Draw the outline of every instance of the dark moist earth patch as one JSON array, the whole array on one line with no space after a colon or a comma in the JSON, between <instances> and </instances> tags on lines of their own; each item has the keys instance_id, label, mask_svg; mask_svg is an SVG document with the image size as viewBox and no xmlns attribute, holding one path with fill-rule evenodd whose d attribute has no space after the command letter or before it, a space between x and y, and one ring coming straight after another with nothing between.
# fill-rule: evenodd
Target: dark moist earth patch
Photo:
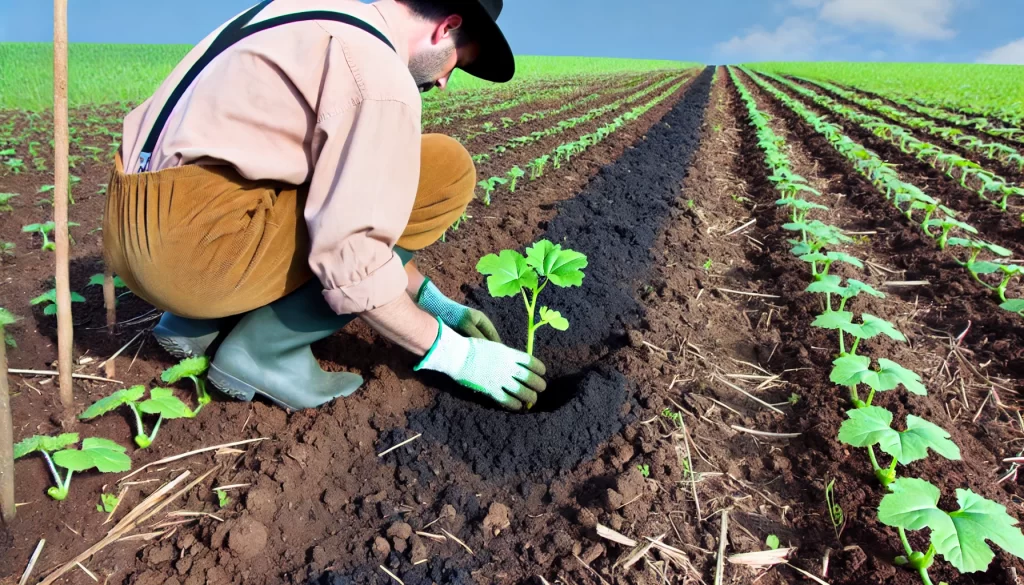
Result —
<instances>
[{"instance_id":1,"label":"dark moist earth patch","mask_svg":"<svg viewBox=\"0 0 1024 585\"><path fill-rule=\"evenodd\" d=\"M409 426L427 439L447 446L451 455L468 463L476 474L486 477L531 474L549 475L561 472L592 456L596 447L620 431L629 414L628 396L632 394L625 377L613 369L598 366L604 356L627 343L626 329L635 328L643 320L643 309L637 298L652 261L651 249L669 215L698 142L713 71L708 68L672 110L636 146L602 169L577 197L561 202L543 237L588 255L589 263L582 288L546 288L541 303L560 311L572 324L566 333L542 329L537 339L538 357L548 365L551 390L542 395L534 413L502 413L454 388L441 395L433 407L409 414ZM491 316L505 341L519 347L525 338L525 309L517 299L494 299L480 286L469 293L470 302Z\"/></svg>"}]
</instances>

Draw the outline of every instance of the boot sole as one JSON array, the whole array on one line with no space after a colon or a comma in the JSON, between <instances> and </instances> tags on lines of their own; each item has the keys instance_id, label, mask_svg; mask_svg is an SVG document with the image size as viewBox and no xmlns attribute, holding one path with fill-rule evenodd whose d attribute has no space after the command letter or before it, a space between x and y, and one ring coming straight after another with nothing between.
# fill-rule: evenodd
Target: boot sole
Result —
<instances>
[{"instance_id":1,"label":"boot sole","mask_svg":"<svg viewBox=\"0 0 1024 585\"><path fill-rule=\"evenodd\" d=\"M251 402L256 394L260 396L285 409L294 411L299 409L287 404L230 374L226 373L215 365L211 365L206 379L221 392L237 400L245 402Z\"/></svg>"},{"instance_id":2,"label":"boot sole","mask_svg":"<svg viewBox=\"0 0 1024 585\"><path fill-rule=\"evenodd\" d=\"M175 358L184 359L204 355L205 353L204 349L192 343L188 338L178 337L163 337L154 335L155 339L162 348Z\"/></svg>"}]
</instances>

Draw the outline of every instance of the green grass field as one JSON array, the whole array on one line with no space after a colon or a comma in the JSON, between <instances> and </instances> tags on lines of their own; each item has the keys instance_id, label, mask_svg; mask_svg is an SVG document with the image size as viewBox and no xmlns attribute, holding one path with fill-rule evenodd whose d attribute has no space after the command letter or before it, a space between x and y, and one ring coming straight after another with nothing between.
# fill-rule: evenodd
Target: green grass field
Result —
<instances>
[{"instance_id":1,"label":"green grass field","mask_svg":"<svg viewBox=\"0 0 1024 585\"><path fill-rule=\"evenodd\" d=\"M950 105L988 109L1007 112L1015 116L1024 115L1024 67L1011 65L941 64L921 63L772 62L746 64L756 70L830 81L880 93L895 92L904 97L932 98Z\"/></svg>"},{"instance_id":2,"label":"green grass field","mask_svg":"<svg viewBox=\"0 0 1024 585\"><path fill-rule=\"evenodd\" d=\"M126 101L137 102L146 99L191 47L186 45L71 44L69 50L69 99L72 106ZM8 43L0 45L0 107L33 110L43 109L52 105L52 43ZM647 70L688 67L695 64L673 61L592 58L586 57L548 57L522 56L517 58L517 81L525 81L537 78L586 73L596 74L623 71L643 72ZM450 89L472 89L492 85L458 71L452 81Z\"/></svg>"}]
</instances>

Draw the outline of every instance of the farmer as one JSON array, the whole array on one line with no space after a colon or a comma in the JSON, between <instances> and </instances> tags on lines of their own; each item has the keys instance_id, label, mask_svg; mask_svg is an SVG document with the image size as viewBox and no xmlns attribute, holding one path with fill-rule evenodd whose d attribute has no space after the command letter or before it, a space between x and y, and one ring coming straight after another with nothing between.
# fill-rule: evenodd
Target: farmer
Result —
<instances>
[{"instance_id":1,"label":"farmer","mask_svg":"<svg viewBox=\"0 0 1024 585\"><path fill-rule=\"evenodd\" d=\"M313 408L357 391L364 380L355 374L323 372L309 346L336 333L358 316L384 337L421 358L415 370L436 370L514 410L535 402L545 388L543 363L502 344L488 316L448 299L412 262L413 253L437 241L473 199L476 177L470 154L455 140L438 134L421 135L421 92L445 87L455 67L486 80L505 83L514 76L514 57L496 22L503 0L382 0L368 5L355 0L266 0L215 31L187 55L153 96L125 118L123 142L108 190L103 233L106 261L134 293L165 312L153 332L161 345L177 357L204 355L217 337L224 337L212 360L209 382L228 395L246 402L258 394L289 409ZM237 325L227 331L225 318L240 315Z\"/></svg>"}]
</instances>

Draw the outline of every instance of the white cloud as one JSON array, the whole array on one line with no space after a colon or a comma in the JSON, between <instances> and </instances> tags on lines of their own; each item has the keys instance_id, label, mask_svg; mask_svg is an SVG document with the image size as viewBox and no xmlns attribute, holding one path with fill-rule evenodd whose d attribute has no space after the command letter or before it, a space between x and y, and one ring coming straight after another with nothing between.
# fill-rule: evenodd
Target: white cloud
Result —
<instances>
[{"instance_id":1,"label":"white cloud","mask_svg":"<svg viewBox=\"0 0 1024 585\"><path fill-rule=\"evenodd\" d=\"M813 55L817 42L817 28L814 22L808 19L799 17L788 17L773 32L760 27L755 27L742 36L735 36L728 40L715 45L715 52L738 62L774 60L795 60L808 59Z\"/></svg>"},{"instance_id":2,"label":"white cloud","mask_svg":"<svg viewBox=\"0 0 1024 585\"><path fill-rule=\"evenodd\" d=\"M949 39L957 34L949 26L954 6L955 0L825 0L818 17L822 20L840 26L850 28L882 28L901 35L908 41L922 40L936 40ZM813 0L792 0L799 4L806 5Z\"/></svg>"},{"instance_id":3,"label":"white cloud","mask_svg":"<svg viewBox=\"0 0 1024 585\"><path fill-rule=\"evenodd\" d=\"M980 56L977 61L978 63L997 64L1024 65L1024 38L1020 38L1007 44L987 52Z\"/></svg>"},{"instance_id":4,"label":"white cloud","mask_svg":"<svg viewBox=\"0 0 1024 585\"><path fill-rule=\"evenodd\" d=\"M800 8L816 8L822 4L823 0L790 0L791 4Z\"/></svg>"}]
</instances>

